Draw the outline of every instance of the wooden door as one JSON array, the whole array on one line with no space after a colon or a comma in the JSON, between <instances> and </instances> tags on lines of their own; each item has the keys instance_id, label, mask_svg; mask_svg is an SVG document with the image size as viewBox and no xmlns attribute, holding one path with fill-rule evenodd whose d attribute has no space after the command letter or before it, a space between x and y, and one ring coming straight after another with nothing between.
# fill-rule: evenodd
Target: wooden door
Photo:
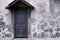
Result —
<instances>
[{"instance_id":1,"label":"wooden door","mask_svg":"<svg viewBox=\"0 0 60 40\"><path fill-rule=\"evenodd\" d=\"M18 9L14 9L14 13L15 15L14 20L15 22L14 25L15 23L14 28L14 32L15 38L27 38L28 36L28 8L16 8Z\"/></svg>"}]
</instances>

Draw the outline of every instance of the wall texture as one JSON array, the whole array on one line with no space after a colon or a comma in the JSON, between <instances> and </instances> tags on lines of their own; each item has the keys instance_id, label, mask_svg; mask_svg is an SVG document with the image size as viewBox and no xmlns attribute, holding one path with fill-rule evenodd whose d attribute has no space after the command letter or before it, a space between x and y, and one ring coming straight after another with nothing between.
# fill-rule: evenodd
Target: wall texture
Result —
<instances>
[{"instance_id":1,"label":"wall texture","mask_svg":"<svg viewBox=\"0 0 60 40\"><path fill-rule=\"evenodd\" d=\"M31 13L31 38L32 38L32 40L34 39L34 40L39 39L39 40L41 39L42 40L43 39L43 40L45 40L45 39L48 40L49 37L49 40L59 40L59 37L60 37L60 21L59 20L60 20L60 5L59 5L60 4L60 1L59 0L39 0L38 1L36 0L33 3L35 7L35 10ZM42 39L41 38L42 38Z\"/></svg>"},{"instance_id":2,"label":"wall texture","mask_svg":"<svg viewBox=\"0 0 60 40\"><path fill-rule=\"evenodd\" d=\"M41 39L46 40L44 39L48 40L47 38L49 38L49 40L56 40L60 40L57 38L60 38L60 1L58 0L25 0L36 8L35 9L31 11L31 20L30 18L31 23L31 27L29 28L31 28L30 35L30 39L28 40L38 40L36 39L41 40L43 40ZM14 35L13 37L14 34L13 33L13 27L12 23L11 19L12 21L11 16L11 12L7 9L4 8L9 4L9 3L13 1L14 0L0 0L0 38L1 40L4 39L5 40L6 39L10 40L8 39L13 39Z\"/></svg>"},{"instance_id":3,"label":"wall texture","mask_svg":"<svg viewBox=\"0 0 60 40\"><path fill-rule=\"evenodd\" d=\"M12 1L14 0L0 0L0 40L6 40L14 38L13 37L13 32L12 27L11 16L11 12L7 9L4 8Z\"/></svg>"}]
</instances>

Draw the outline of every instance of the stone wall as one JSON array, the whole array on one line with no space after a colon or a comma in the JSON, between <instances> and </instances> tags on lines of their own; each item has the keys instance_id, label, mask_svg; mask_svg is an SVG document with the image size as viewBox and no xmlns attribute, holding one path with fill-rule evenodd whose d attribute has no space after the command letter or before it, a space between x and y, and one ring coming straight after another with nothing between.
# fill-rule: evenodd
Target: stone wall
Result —
<instances>
[{"instance_id":1,"label":"stone wall","mask_svg":"<svg viewBox=\"0 0 60 40\"><path fill-rule=\"evenodd\" d=\"M30 35L29 39L30 38L29 40L38 40L36 39L42 40L41 38L44 38L43 40L45 40L45 39L48 40L48 39L47 39L45 38L50 38L49 39L50 40L60 40L57 38L60 38L60 1L58 0L25 0L36 8L35 9L31 11L31 15L30 22L31 20L30 24L31 22L30 30L31 28ZM3 39L6 40L4 39L9 39L7 40L12 39L14 38L13 34L14 36L13 31L12 19L11 12L7 9L4 8L9 4L9 3L13 1L14 0L0 0L0 39L2 40ZM53 38L54 39L52 39L52 38ZM58 39L55 39L56 38ZM1 39L1 38L2 38L2 39Z\"/></svg>"},{"instance_id":2,"label":"stone wall","mask_svg":"<svg viewBox=\"0 0 60 40\"><path fill-rule=\"evenodd\" d=\"M48 27L50 27L49 22L50 17L51 19L50 10L50 3L49 5L50 1L51 0L37 0L39 1L36 0L35 3L36 3L35 6L35 10L33 12L35 13L31 13L31 36L33 39L38 38L46 38L50 36L50 29L52 32L51 28ZM46 31L47 31L47 32L46 33Z\"/></svg>"},{"instance_id":3,"label":"stone wall","mask_svg":"<svg viewBox=\"0 0 60 40\"><path fill-rule=\"evenodd\" d=\"M13 39L13 32L12 27L11 16L11 12L7 9L4 8L9 4L9 3L13 1L14 0L0 0L0 40L4 40Z\"/></svg>"},{"instance_id":4,"label":"stone wall","mask_svg":"<svg viewBox=\"0 0 60 40\"><path fill-rule=\"evenodd\" d=\"M59 0L38 0L39 1L35 0L35 4L34 5L35 6L35 10L31 13L31 38L32 38L32 40L39 39L42 40L42 39L44 40L45 38L48 38L46 40L48 40L49 39L49 40L55 40L56 39L57 40L58 39L59 40L60 37L60 21L59 20L60 20L60 1ZM41 39L41 38L43 38ZM49 38L50 38L50 39Z\"/></svg>"}]
</instances>

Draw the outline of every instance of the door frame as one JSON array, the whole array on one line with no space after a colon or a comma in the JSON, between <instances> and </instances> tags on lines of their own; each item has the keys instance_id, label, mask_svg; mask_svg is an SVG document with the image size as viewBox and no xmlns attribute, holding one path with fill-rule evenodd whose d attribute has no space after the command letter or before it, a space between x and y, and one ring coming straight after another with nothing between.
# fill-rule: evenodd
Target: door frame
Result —
<instances>
[{"instance_id":1,"label":"door frame","mask_svg":"<svg viewBox=\"0 0 60 40\"><path fill-rule=\"evenodd\" d=\"M28 39L30 39L31 38L31 9L28 8ZM14 35L14 18L15 16L14 16L14 12L12 11L12 9L10 11L11 11L11 15L13 16L11 18L12 19L12 25L13 25L13 35ZM25 8L27 8L26 6ZM23 8L23 7L20 7ZM14 37L14 36L13 37ZM15 38L14 39L15 39Z\"/></svg>"}]
</instances>

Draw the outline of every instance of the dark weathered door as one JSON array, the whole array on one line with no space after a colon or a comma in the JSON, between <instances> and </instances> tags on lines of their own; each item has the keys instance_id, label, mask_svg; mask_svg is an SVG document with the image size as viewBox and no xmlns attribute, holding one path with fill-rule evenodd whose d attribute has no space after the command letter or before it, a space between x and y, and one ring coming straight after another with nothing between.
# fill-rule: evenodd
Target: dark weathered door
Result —
<instances>
[{"instance_id":1,"label":"dark weathered door","mask_svg":"<svg viewBox=\"0 0 60 40\"><path fill-rule=\"evenodd\" d=\"M27 38L28 36L28 9L26 8L18 8L13 10L16 10L14 11L15 17L15 21L14 19L15 23L14 30L15 34L15 38Z\"/></svg>"}]
</instances>

